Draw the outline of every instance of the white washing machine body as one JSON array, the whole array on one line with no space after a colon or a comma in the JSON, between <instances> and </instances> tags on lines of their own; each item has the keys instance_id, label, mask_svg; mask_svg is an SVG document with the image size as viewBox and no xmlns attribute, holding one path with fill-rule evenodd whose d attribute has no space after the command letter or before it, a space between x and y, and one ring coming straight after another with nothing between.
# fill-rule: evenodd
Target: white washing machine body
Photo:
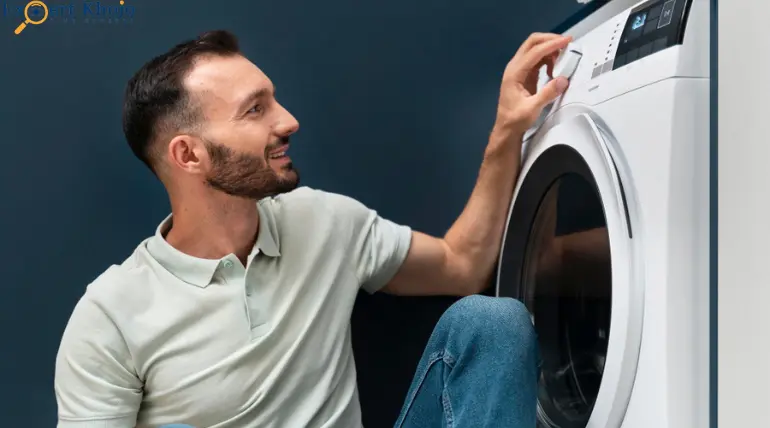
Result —
<instances>
[{"instance_id":1,"label":"white washing machine body","mask_svg":"<svg viewBox=\"0 0 770 428\"><path fill-rule=\"evenodd\" d=\"M543 361L538 409L540 426L567 428L692 428L709 426L709 219L710 21L708 0L653 0L641 2L614 0L568 31L582 55L566 93L552 105L524 140L521 174L515 189L498 266L497 295L523 299L531 311L540 339ZM592 197L596 206L592 221L584 212ZM592 262L600 273L587 273Z\"/></svg>"}]
</instances>

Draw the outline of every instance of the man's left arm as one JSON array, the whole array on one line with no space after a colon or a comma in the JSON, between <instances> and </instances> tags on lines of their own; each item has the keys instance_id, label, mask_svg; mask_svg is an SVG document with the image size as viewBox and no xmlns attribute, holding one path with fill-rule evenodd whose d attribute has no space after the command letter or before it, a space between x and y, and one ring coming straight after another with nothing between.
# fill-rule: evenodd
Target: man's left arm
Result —
<instances>
[{"instance_id":1,"label":"man's left arm","mask_svg":"<svg viewBox=\"0 0 770 428\"><path fill-rule=\"evenodd\" d=\"M443 238L434 237L418 232L413 232L407 256L394 276L381 290L387 293L401 295L468 295L481 292L489 283L501 243L505 221L520 168L520 158L523 135L535 121L544 107L565 91L568 82L563 78L554 79L537 92L538 70L546 64L550 75L556 55L570 42L569 38L553 34L533 34L524 42L506 68L501 86L497 117L487 145L475 187L462 213Z\"/></svg>"}]
</instances>

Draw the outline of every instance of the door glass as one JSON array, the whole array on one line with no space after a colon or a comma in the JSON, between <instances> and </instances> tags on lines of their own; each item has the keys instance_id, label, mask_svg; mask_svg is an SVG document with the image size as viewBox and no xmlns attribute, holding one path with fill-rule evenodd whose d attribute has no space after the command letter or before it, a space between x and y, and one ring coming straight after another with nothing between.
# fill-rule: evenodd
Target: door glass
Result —
<instances>
[{"instance_id":1,"label":"door glass","mask_svg":"<svg viewBox=\"0 0 770 428\"><path fill-rule=\"evenodd\" d=\"M532 314L539 339L542 360L538 409L541 427L577 428L585 426L595 403L602 377L608 344L612 292L610 247L601 200L592 182L577 173L560 176L549 189L538 207L526 248L522 274L523 298Z\"/></svg>"}]
</instances>

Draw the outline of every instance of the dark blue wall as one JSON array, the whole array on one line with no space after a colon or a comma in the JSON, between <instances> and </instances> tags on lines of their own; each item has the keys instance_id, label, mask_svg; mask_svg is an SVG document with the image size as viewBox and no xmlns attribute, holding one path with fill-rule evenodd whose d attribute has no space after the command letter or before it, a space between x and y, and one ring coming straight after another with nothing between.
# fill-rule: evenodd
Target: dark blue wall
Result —
<instances>
[{"instance_id":1,"label":"dark blue wall","mask_svg":"<svg viewBox=\"0 0 770 428\"><path fill-rule=\"evenodd\" d=\"M246 54L275 81L280 99L302 123L295 140L293 158L302 171L304 184L354 196L392 219L432 234L442 234L459 214L471 190L495 110L499 80L505 64L529 32L548 30L579 7L573 0L361 1L344 0L218 1L126 0L137 10L132 23L83 22L83 2L72 0L78 22L49 22L27 28L19 37L12 34L19 18L3 13L25 4L24 0L0 0L0 276L0 416L3 427L53 427L56 409L52 386L54 357L68 316L87 284L110 264L122 261L144 237L150 234L169 210L163 189L131 154L120 131L121 93L126 80L144 61L180 41L207 29L226 28L240 35ZM443 299L396 299L385 296L360 296L354 319L355 343L367 427L392 426L423 344L447 300ZM102 0L102 5L117 6L118 0ZM47 1L50 9L65 2Z\"/></svg>"}]
</instances>

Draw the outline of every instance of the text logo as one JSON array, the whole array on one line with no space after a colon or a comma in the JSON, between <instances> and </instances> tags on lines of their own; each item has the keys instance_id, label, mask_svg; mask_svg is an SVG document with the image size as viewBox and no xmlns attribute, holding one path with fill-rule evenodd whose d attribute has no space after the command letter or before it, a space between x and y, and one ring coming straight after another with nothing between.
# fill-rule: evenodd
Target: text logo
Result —
<instances>
[{"instance_id":1,"label":"text logo","mask_svg":"<svg viewBox=\"0 0 770 428\"><path fill-rule=\"evenodd\" d=\"M44 23L71 24L131 24L136 13L135 6L126 5L124 0L120 0L118 5L117 0L107 1L85 1L77 2L64 0L50 1L33 0L26 3L15 5L5 2L0 5L0 14L7 19L17 21L14 25L14 34L19 35L31 26L36 26Z\"/></svg>"}]
</instances>

